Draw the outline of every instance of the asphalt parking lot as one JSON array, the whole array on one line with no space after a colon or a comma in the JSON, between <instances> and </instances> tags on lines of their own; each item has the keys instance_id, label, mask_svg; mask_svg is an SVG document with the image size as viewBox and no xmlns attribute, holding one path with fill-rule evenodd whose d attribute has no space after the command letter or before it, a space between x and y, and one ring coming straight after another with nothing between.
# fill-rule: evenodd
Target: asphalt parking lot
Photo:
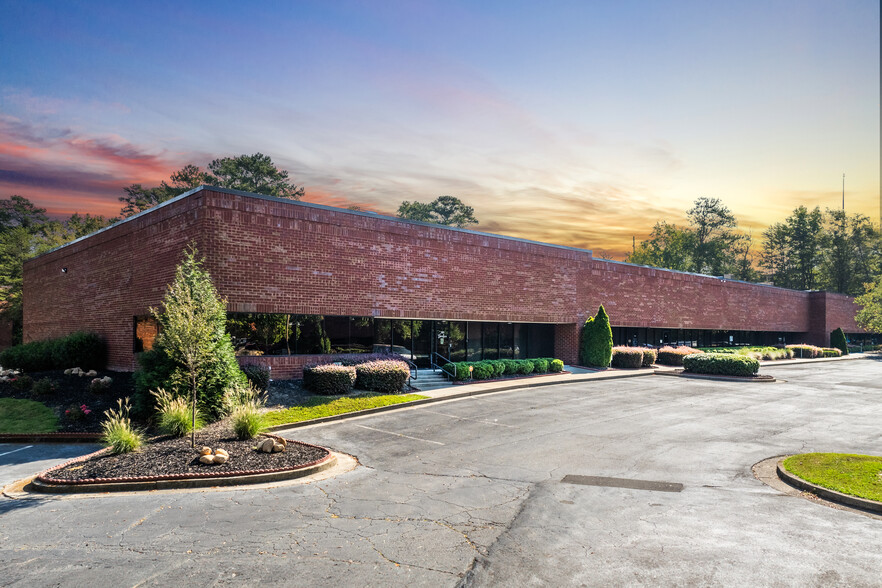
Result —
<instances>
[{"instance_id":1,"label":"asphalt parking lot","mask_svg":"<svg viewBox=\"0 0 882 588\"><path fill-rule=\"evenodd\" d=\"M777 491L754 478L750 466L771 456L806 451L835 451L879 454L882 446L882 363L871 359L762 369L786 382L753 385L658 376L554 386L475 397L298 430L290 436L357 456L359 468L324 481L266 489L15 500L0 497L0 586L191 585L491 586L572 585L878 586L882 577L882 520L832 508ZM42 462L27 462L30 449L7 453L20 447L0 444L0 482L23 476L69 456L31 454ZM87 451L92 448L66 446L55 451Z\"/></svg>"}]
</instances>

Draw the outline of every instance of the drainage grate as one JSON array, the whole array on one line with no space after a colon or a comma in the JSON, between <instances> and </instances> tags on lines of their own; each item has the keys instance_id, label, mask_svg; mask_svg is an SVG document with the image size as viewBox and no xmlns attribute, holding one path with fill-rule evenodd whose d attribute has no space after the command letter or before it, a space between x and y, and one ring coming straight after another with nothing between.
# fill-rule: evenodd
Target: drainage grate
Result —
<instances>
[{"instance_id":1,"label":"drainage grate","mask_svg":"<svg viewBox=\"0 0 882 588\"><path fill-rule=\"evenodd\" d=\"M677 483L631 479L608 477L573 475L567 475L560 482L565 483L583 485L605 487L612 487L665 492L681 492L684 488L683 484Z\"/></svg>"}]
</instances>

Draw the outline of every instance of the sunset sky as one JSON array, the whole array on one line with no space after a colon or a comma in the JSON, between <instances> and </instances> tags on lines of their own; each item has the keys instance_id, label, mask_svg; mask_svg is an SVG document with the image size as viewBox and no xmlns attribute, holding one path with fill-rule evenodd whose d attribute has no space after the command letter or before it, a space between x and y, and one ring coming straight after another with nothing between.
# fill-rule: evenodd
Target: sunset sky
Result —
<instances>
[{"instance_id":1,"label":"sunset sky","mask_svg":"<svg viewBox=\"0 0 882 588\"><path fill-rule=\"evenodd\" d=\"M55 214L86 213L117 215L123 186L136 182L154 186L188 162L204 166L214 157L264 152L306 189L305 201L393 213L402 200L428 201L447 193L473 205L481 222L475 229L592 249L620 258L659 221L684 222L686 209L700 196L720 197L755 236L799 206L839 207L844 172L847 209L880 220L880 17L878 0L708 1L477 1L97 2L37 2L0 0L0 199L20 193Z\"/></svg>"}]
</instances>

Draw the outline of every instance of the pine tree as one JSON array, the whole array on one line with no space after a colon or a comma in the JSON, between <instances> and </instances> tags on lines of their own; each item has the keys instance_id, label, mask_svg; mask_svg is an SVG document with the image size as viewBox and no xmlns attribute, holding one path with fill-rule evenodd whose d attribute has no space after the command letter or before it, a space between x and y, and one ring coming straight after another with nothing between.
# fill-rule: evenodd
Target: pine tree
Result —
<instances>
[{"instance_id":1,"label":"pine tree","mask_svg":"<svg viewBox=\"0 0 882 588\"><path fill-rule=\"evenodd\" d=\"M193 408L200 404L204 414L218 415L225 388L236 382L245 383L245 378L237 363L230 338L226 332L226 304L218 295L209 275L198 258L195 248L190 247L177 267L174 281L168 287L161 311L150 308L160 325L160 331L154 343L153 354L163 361L154 362L165 368L166 388L182 394L188 391ZM195 446L195 425L191 441Z\"/></svg>"}]
</instances>

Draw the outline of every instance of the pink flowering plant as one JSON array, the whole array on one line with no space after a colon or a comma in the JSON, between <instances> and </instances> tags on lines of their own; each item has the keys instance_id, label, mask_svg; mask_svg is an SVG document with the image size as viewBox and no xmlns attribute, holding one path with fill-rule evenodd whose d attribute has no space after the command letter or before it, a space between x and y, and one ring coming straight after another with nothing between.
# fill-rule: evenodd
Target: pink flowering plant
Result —
<instances>
[{"instance_id":1,"label":"pink flowering plant","mask_svg":"<svg viewBox=\"0 0 882 588\"><path fill-rule=\"evenodd\" d=\"M79 421L85 419L92 411L86 404L78 405L71 405L65 412L65 416L70 419L75 421Z\"/></svg>"}]
</instances>

